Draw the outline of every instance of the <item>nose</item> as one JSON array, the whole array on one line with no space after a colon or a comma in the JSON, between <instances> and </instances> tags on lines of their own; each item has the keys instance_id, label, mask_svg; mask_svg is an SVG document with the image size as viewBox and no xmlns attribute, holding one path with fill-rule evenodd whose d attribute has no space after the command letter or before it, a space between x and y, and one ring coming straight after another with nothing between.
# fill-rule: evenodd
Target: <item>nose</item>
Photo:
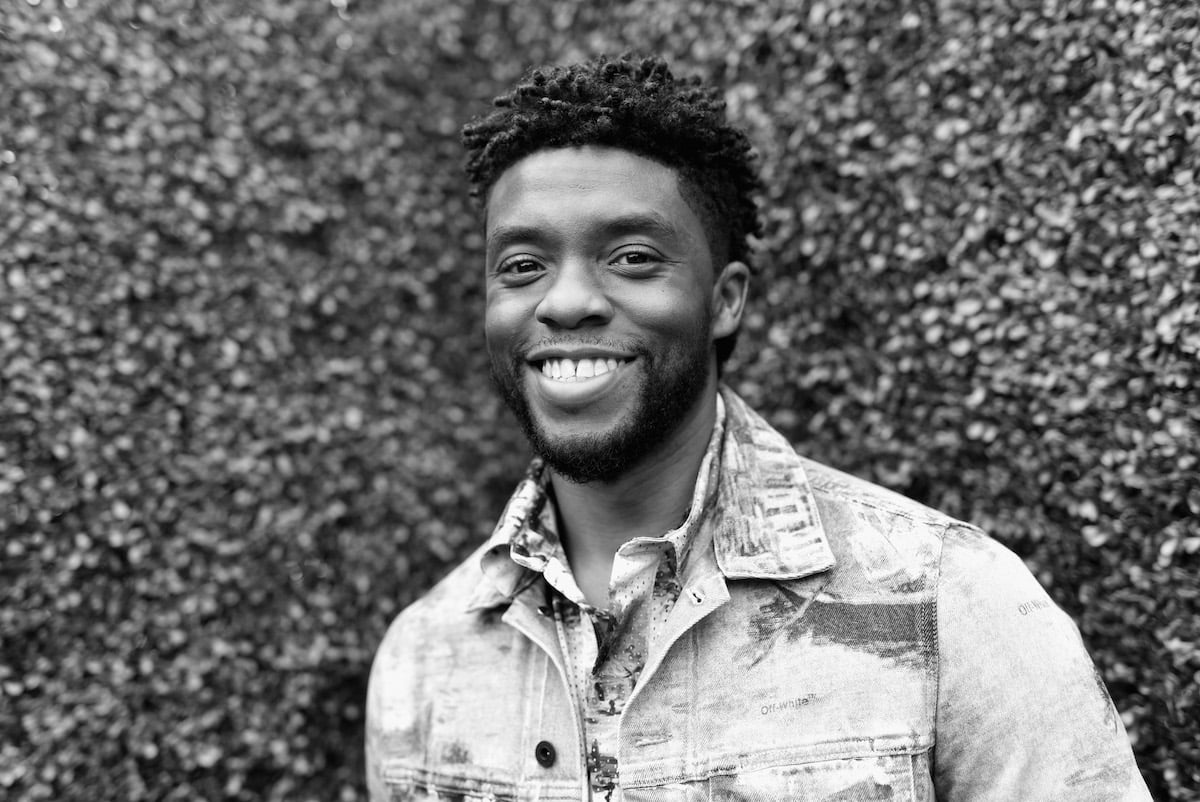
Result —
<instances>
[{"instance_id":1,"label":"nose","mask_svg":"<svg viewBox=\"0 0 1200 802\"><path fill-rule=\"evenodd\" d=\"M546 284L546 291L537 306L535 313L538 321L552 327L572 329L586 326L601 325L612 318L612 308L593 266L577 261L572 261L563 264Z\"/></svg>"}]
</instances>

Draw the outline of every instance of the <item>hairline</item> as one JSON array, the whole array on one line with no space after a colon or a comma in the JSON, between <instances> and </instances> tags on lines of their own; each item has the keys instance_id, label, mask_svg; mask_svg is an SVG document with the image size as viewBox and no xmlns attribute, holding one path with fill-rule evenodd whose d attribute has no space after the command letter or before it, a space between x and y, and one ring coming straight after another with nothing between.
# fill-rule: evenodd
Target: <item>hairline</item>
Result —
<instances>
[{"instance_id":1,"label":"hairline","mask_svg":"<svg viewBox=\"0 0 1200 802\"><path fill-rule=\"evenodd\" d=\"M686 205L696 216L705 232L704 238L716 275L731 259L729 241L730 225L722 222L714 199L698 185L687 173L689 167L672 164L662 158L635 148L598 142L582 142L578 143L550 144L535 148L513 160L494 173L491 181L485 186L482 194L483 222L486 229L493 191L503 175L521 162L539 153L586 148L590 147L625 152L654 162L671 171L676 183L676 188Z\"/></svg>"}]
</instances>

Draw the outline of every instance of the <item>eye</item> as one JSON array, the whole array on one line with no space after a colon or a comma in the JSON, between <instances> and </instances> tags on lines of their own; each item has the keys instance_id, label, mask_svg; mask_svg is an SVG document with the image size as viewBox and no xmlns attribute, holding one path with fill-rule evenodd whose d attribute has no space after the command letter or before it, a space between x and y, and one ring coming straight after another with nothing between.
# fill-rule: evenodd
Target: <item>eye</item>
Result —
<instances>
[{"instance_id":1,"label":"eye","mask_svg":"<svg viewBox=\"0 0 1200 802\"><path fill-rule=\"evenodd\" d=\"M610 260L610 264L621 266L639 266L656 264L664 261L663 257L654 251L647 248L629 248L617 252Z\"/></svg>"},{"instance_id":2,"label":"eye","mask_svg":"<svg viewBox=\"0 0 1200 802\"><path fill-rule=\"evenodd\" d=\"M518 254L504 260L494 268L495 274L515 278L525 278L537 275L544 269L543 265L536 259L526 254Z\"/></svg>"}]
</instances>

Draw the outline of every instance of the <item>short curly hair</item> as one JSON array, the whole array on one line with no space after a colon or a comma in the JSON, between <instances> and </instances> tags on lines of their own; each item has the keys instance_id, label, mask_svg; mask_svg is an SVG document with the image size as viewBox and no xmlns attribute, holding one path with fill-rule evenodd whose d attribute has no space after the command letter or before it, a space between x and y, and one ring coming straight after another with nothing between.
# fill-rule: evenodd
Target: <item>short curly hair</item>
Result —
<instances>
[{"instance_id":1,"label":"short curly hair","mask_svg":"<svg viewBox=\"0 0 1200 802\"><path fill-rule=\"evenodd\" d=\"M593 145L624 149L666 165L679 173L681 194L705 224L715 265L737 260L751 265L749 237L762 234L755 198L761 187L748 137L728 122L721 91L695 77L676 79L664 58L627 55L611 60L604 56L582 63L531 69L511 92L495 98L492 112L465 125L461 135L468 154L466 170L475 197L485 202L488 192L504 171L526 156L545 149ZM719 363L723 364L733 348L735 335L718 344Z\"/></svg>"}]
</instances>

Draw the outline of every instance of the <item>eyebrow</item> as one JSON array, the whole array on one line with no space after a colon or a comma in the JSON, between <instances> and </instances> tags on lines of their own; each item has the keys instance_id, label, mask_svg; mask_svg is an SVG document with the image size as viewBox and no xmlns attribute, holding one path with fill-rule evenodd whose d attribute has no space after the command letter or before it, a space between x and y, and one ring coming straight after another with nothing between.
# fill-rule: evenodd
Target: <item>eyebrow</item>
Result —
<instances>
[{"instance_id":1,"label":"eyebrow","mask_svg":"<svg viewBox=\"0 0 1200 802\"><path fill-rule=\"evenodd\" d=\"M623 214L602 221L589 232L592 237L607 238L634 233L647 233L676 243L682 238L681 231L664 216L654 211ZM551 238L543 227L522 224L510 226L502 226L493 231L487 239L486 247L490 251L500 250L516 242L533 242L542 243Z\"/></svg>"}]
</instances>

